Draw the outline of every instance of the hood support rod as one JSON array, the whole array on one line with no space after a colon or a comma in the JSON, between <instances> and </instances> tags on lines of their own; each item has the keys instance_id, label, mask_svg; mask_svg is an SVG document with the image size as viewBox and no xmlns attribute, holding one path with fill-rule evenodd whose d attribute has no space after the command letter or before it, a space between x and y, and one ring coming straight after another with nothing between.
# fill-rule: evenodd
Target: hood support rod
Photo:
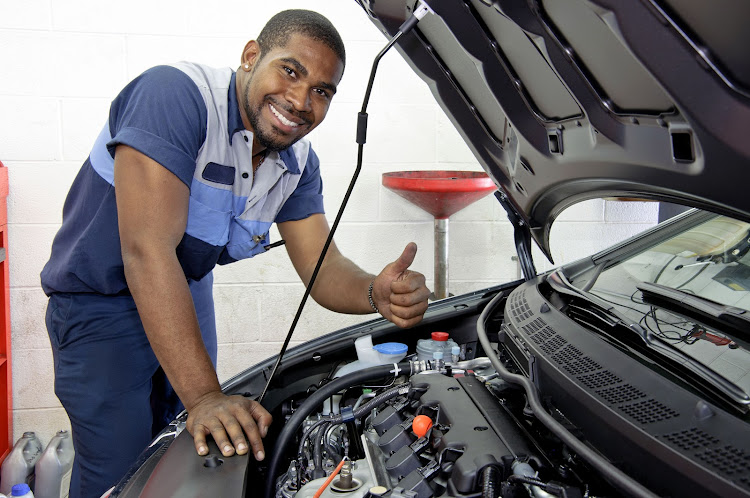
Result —
<instances>
[{"instance_id":1,"label":"hood support rod","mask_svg":"<svg viewBox=\"0 0 750 498\"><path fill-rule=\"evenodd\" d=\"M528 281L536 276L536 271L531 252L531 235L529 227L525 222L518 214L512 205L507 196L503 191L499 190L494 193L496 197L507 214L510 221L514 228L514 232L515 246L524 280Z\"/></svg>"}]
</instances>

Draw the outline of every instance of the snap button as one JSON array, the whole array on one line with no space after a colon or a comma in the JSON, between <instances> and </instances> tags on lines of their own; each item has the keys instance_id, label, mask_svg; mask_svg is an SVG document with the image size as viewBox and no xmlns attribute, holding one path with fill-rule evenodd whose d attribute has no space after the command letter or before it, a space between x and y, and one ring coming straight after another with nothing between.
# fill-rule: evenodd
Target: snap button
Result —
<instances>
[{"instance_id":1,"label":"snap button","mask_svg":"<svg viewBox=\"0 0 750 498\"><path fill-rule=\"evenodd\" d=\"M243 136L243 137L245 141L245 142L249 142L249 140L247 136Z\"/></svg>"},{"instance_id":2,"label":"snap button","mask_svg":"<svg viewBox=\"0 0 750 498\"><path fill-rule=\"evenodd\" d=\"M243 172L242 175L242 177L246 179L247 177L248 179L249 175L247 172Z\"/></svg>"}]
</instances>

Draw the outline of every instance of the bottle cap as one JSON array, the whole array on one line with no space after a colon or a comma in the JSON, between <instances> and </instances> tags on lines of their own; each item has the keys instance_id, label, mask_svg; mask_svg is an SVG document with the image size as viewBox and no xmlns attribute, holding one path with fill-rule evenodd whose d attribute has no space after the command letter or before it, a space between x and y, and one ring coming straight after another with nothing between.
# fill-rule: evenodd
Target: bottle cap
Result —
<instances>
[{"instance_id":1,"label":"bottle cap","mask_svg":"<svg viewBox=\"0 0 750 498\"><path fill-rule=\"evenodd\" d=\"M402 354L407 352L408 348L406 344L394 342L389 342L387 343L383 343L373 346L375 350L382 354L393 355Z\"/></svg>"},{"instance_id":2,"label":"bottle cap","mask_svg":"<svg viewBox=\"0 0 750 498\"><path fill-rule=\"evenodd\" d=\"M451 350L451 354L454 355L459 355L460 353L460 347L458 346L453 346Z\"/></svg>"},{"instance_id":3,"label":"bottle cap","mask_svg":"<svg viewBox=\"0 0 750 498\"><path fill-rule=\"evenodd\" d=\"M21 483L19 484L13 485L11 491L11 497L16 496L21 496L25 495L30 492L30 487L25 483Z\"/></svg>"},{"instance_id":4,"label":"bottle cap","mask_svg":"<svg viewBox=\"0 0 750 498\"><path fill-rule=\"evenodd\" d=\"M439 341L443 342L448 340L450 335L446 332L431 332L431 337L433 341Z\"/></svg>"}]
</instances>

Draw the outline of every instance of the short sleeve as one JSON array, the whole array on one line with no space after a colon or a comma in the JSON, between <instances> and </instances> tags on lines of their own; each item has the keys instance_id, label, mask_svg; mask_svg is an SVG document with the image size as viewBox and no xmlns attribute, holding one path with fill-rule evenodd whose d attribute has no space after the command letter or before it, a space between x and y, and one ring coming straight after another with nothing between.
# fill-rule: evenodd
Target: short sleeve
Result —
<instances>
[{"instance_id":1,"label":"short sleeve","mask_svg":"<svg viewBox=\"0 0 750 498\"><path fill-rule=\"evenodd\" d=\"M322 180L320 176L320 167L319 160L314 151L310 148L306 164L301 174L302 175L296 189L284 204L275 219L276 223L305 219L313 214L324 213L323 197L322 192Z\"/></svg>"},{"instance_id":2,"label":"short sleeve","mask_svg":"<svg viewBox=\"0 0 750 498\"><path fill-rule=\"evenodd\" d=\"M198 153L206 137L207 119L207 109L199 88L187 74L172 66L157 66L146 71L124 88L111 105L109 123L111 140L106 144L113 158L116 145L123 144L132 147L165 167L190 187Z\"/></svg>"}]
</instances>

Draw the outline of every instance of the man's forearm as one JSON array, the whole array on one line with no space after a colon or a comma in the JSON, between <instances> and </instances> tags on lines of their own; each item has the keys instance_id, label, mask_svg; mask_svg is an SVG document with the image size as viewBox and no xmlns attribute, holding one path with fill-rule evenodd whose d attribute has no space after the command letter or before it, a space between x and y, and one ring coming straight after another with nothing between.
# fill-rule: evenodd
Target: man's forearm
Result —
<instances>
[{"instance_id":1,"label":"man's forearm","mask_svg":"<svg viewBox=\"0 0 750 498\"><path fill-rule=\"evenodd\" d=\"M354 314L365 314L374 312L369 303L368 294L368 288L375 276L366 272L336 250L335 252L327 256L312 289L311 294L315 301L326 308L336 312Z\"/></svg>"},{"instance_id":2,"label":"man's forearm","mask_svg":"<svg viewBox=\"0 0 750 498\"><path fill-rule=\"evenodd\" d=\"M207 394L221 390L213 366L203 343L190 291L183 272L175 257L163 259L148 257L125 257L125 272L129 287L137 306L147 336L157 358L179 398L188 410Z\"/></svg>"}]
</instances>

